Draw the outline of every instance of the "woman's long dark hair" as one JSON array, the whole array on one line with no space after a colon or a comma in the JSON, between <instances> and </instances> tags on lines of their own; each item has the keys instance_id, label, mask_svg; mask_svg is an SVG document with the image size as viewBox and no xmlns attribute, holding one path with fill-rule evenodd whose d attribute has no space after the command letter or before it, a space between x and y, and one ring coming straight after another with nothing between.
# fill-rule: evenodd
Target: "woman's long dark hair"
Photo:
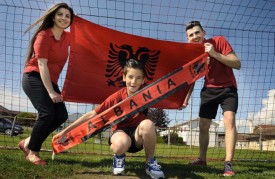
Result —
<instances>
[{"instance_id":1,"label":"woman's long dark hair","mask_svg":"<svg viewBox=\"0 0 275 179\"><path fill-rule=\"evenodd\" d=\"M37 28L30 42L27 52L26 60L25 65L26 65L31 58L32 58L34 50L33 46L37 35L40 31L53 27L54 24L53 19L56 13L60 8L64 8L69 10L71 15L71 19L70 26L72 22L74 17L74 13L72 8L70 7L65 3L58 3L46 11L44 15L31 25L25 30L24 34L31 30L34 27L40 23L42 24Z\"/></svg>"}]
</instances>

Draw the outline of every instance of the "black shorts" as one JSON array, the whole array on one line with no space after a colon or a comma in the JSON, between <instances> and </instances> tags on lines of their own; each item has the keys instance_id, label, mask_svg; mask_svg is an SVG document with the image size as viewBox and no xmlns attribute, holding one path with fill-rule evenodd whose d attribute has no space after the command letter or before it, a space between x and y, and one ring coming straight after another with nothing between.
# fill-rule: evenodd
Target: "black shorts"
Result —
<instances>
[{"instance_id":1,"label":"black shorts","mask_svg":"<svg viewBox=\"0 0 275 179\"><path fill-rule=\"evenodd\" d=\"M133 128L126 128L115 130L110 137L108 143L109 141L109 145L111 145L111 138L113 134L119 131L122 131L126 133L131 139L131 145L127 152L131 153L135 153L140 151L144 148L143 147L142 145L139 149L135 144L136 144L135 135L135 133L136 127L131 127Z\"/></svg>"},{"instance_id":2,"label":"black shorts","mask_svg":"<svg viewBox=\"0 0 275 179\"><path fill-rule=\"evenodd\" d=\"M237 90L236 88L232 86L233 87L219 88L210 88L204 87L201 91L201 102L200 106L199 117L204 118L215 119L215 118L217 114L218 107L220 104L224 114L225 111L231 111L236 113L238 108L238 95Z\"/></svg>"}]
</instances>

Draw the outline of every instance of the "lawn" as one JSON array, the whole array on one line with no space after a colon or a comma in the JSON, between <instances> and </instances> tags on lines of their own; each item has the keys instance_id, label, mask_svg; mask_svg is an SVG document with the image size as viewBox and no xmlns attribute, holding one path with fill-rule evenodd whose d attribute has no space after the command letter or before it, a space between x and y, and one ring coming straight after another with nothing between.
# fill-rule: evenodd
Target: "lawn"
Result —
<instances>
[{"instance_id":1,"label":"lawn","mask_svg":"<svg viewBox=\"0 0 275 179\"><path fill-rule=\"evenodd\" d=\"M51 136L47 139L42 148L44 149L41 153L41 157L46 160L48 166L36 166L26 161L23 153L18 149L17 144L21 139L26 137L25 135L13 136L0 135L0 167L2 172L0 172L0 179L4 178L21 179L27 178L46 179L66 178L71 179L110 178L123 178L127 179L146 178L150 178L146 175L144 166L145 162L144 151L139 152L133 155L127 154L126 163L126 172L124 176L112 176L112 153L107 144L107 140L103 140L100 145L97 138L92 138L83 143L72 148L66 152L56 155L54 161L51 160ZM189 166L187 163L198 155L198 147L194 147L178 145L157 144L156 157L165 174L166 178L218 178L222 177L224 148L209 148L208 153L209 160L207 167L199 167ZM237 175L233 178L275 178L275 171L274 152L264 152L249 150L236 150L235 157L234 168Z\"/></svg>"},{"instance_id":2,"label":"lawn","mask_svg":"<svg viewBox=\"0 0 275 179\"><path fill-rule=\"evenodd\" d=\"M41 157L48 162L47 166L36 166L25 160L23 153L19 150L0 149L0 167L1 169L0 178L25 179L33 178L37 179L48 178L46 179L66 178L70 179L107 178L150 178L145 174L144 161L144 157L126 157L126 171L125 176L114 177L112 174L112 155L83 154L67 153L58 154L53 162L51 159L51 152L41 152ZM181 159L157 158L162 167L165 174L166 178L218 178L222 177L221 173L223 168L223 161L210 161L207 167L196 167L187 165L188 161ZM275 178L275 163L269 162L242 162L236 161L234 164L234 168L237 175L233 178Z\"/></svg>"}]
</instances>

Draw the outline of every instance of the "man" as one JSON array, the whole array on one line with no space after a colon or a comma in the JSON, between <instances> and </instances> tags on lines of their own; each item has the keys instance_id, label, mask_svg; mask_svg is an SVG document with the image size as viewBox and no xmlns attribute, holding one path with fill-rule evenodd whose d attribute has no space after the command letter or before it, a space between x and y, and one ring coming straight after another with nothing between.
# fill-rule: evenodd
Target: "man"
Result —
<instances>
[{"instance_id":1,"label":"man","mask_svg":"<svg viewBox=\"0 0 275 179\"><path fill-rule=\"evenodd\" d=\"M240 69L241 65L240 61L234 52L231 46L223 36L217 36L206 40L205 37L206 33L202 27L199 21L192 21L186 25L186 33L188 42L191 43L204 44L205 50L209 55L210 59L209 68L209 72L205 77L204 86L201 91L201 101L199 114L200 120L199 125L200 131L199 135L200 153L199 158L191 162L192 165L207 165L206 159L207 149L209 142L209 130L212 120L215 119L219 104L223 111L224 124L225 128L225 145L226 153L224 165L224 176L232 176L235 174L233 170L232 162L235 148L237 133L236 131L235 118L238 106L238 99L237 86L234 74L232 69ZM183 107L187 106L189 98L187 97L184 102ZM190 91L188 96L192 93L193 85Z\"/></svg>"}]
</instances>

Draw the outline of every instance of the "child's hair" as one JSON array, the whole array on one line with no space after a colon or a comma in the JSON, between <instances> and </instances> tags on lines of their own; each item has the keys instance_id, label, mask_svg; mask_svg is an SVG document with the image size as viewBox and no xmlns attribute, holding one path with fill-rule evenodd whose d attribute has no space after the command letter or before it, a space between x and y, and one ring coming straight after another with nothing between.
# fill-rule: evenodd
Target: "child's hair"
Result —
<instances>
[{"instance_id":1,"label":"child's hair","mask_svg":"<svg viewBox=\"0 0 275 179\"><path fill-rule=\"evenodd\" d=\"M140 62L136 60L132 59L128 59L130 60L127 60L123 70L123 74L126 76L127 73L129 68L138 69L142 71L143 75L144 78L146 73L145 72L144 65Z\"/></svg>"}]
</instances>

